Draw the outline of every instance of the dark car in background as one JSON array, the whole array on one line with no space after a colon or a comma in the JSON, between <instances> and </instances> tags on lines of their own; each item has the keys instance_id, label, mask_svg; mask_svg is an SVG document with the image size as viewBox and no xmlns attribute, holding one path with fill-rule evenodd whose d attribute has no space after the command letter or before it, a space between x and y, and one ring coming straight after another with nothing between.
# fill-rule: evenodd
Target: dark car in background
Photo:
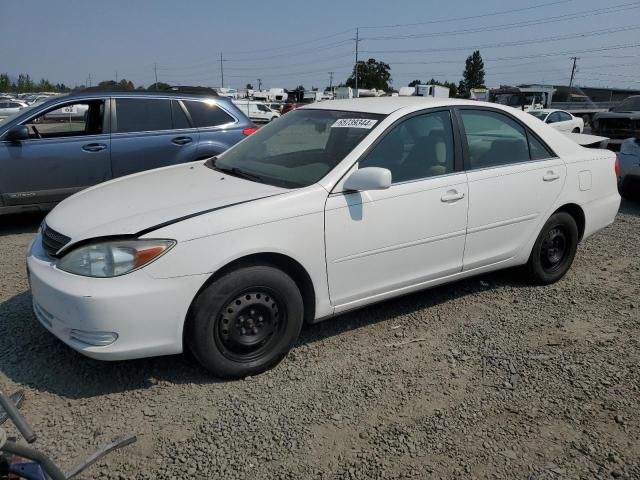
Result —
<instances>
[{"instance_id":1,"label":"dark car in background","mask_svg":"<svg viewBox=\"0 0 640 480\"><path fill-rule=\"evenodd\" d=\"M201 95L178 92L109 92L89 91L55 98L22 110L0 123L0 214L36 210L47 210L68 196L90 186L115 178L146 170L208 158L221 153L255 131L255 126L228 98L211 95Z\"/></svg>"},{"instance_id":2,"label":"dark car in background","mask_svg":"<svg viewBox=\"0 0 640 480\"><path fill-rule=\"evenodd\" d=\"M602 112L595 115L591 123L592 134L610 138L609 146L619 150L621 144L627 139L634 137L640 137L640 95L628 97L617 106L612 108L609 112Z\"/></svg>"}]
</instances>

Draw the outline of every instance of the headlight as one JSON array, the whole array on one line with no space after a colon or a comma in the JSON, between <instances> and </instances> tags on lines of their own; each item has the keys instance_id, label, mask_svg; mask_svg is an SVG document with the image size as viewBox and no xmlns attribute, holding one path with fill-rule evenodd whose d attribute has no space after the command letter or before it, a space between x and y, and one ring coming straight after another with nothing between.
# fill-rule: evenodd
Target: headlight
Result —
<instances>
[{"instance_id":1,"label":"headlight","mask_svg":"<svg viewBox=\"0 0 640 480\"><path fill-rule=\"evenodd\" d=\"M172 240L124 240L100 243L84 246L72 251L66 255L58 262L57 267L66 272L82 276L104 278L115 277L129 273L144 266L158 258L168 251L176 242Z\"/></svg>"}]
</instances>

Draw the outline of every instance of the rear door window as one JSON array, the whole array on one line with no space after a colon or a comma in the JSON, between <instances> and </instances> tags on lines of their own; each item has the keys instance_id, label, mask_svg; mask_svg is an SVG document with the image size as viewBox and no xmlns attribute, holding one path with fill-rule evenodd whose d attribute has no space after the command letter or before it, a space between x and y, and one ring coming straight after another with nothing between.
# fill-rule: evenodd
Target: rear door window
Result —
<instances>
[{"instance_id":1,"label":"rear door window","mask_svg":"<svg viewBox=\"0 0 640 480\"><path fill-rule=\"evenodd\" d=\"M178 100L172 100L172 109L173 129L184 129L191 128L191 125L183 108Z\"/></svg>"},{"instance_id":2,"label":"rear door window","mask_svg":"<svg viewBox=\"0 0 640 480\"><path fill-rule=\"evenodd\" d=\"M116 98L116 107L117 127L116 132L121 133L155 131L172 130L172 118L171 101L167 99Z\"/></svg>"},{"instance_id":3,"label":"rear door window","mask_svg":"<svg viewBox=\"0 0 640 480\"><path fill-rule=\"evenodd\" d=\"M199 101L185 100L184 102L190 114L195 127L212 127L219 126L235 122L235 119L218 106L214 101Z\"/></svg>"},{"instance_id":4,"label":"rear door window","mask_svg":"<svg viewBox=\"0 0 640 480\"><path fill-rule=\"evenodd\" d=\"M529 151L527 134L524 128L506 115L497 112L484 110L466 110L461 110L462 122L464 127L468 148L469 161L471 169L477 169L494 167L529 161L531 157Z\"/></svg>"},{"instance_id":5,"label":"rear door window","mask_svg":"<svg viewBox=\"0 0 640 480\"><path fill-rule=\"evenodd\" d=\"M560 117L560 121L570 121L572 120L572 116L569 114L565 112L558 112L558 113Z\"/></svg>"}]
</instances>

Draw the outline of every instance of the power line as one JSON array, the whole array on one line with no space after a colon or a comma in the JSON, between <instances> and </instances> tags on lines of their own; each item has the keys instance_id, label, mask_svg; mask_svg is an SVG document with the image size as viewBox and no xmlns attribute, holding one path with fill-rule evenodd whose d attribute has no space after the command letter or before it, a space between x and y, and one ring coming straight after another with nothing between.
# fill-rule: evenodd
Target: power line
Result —
<instances>
[{"instance_id":1,"label":"power line","mask_svg":"<svg viewBox=\"0 0 640 480\"><path fill-rule=\"evenodd\" d=\"M400 40L421 38L442 37L456 35L461 35L486 32L488 31L505 30L527 26L533 26L591 17L628 10L640 8L640 2L633 2L580 13L559 15L531 20L516 22L484 27L479 27L468 29L454 30L443 32L433 32L416 34L398 35L371 37L365 37L361 40L372 41L383 40L387 41L394 40Z\"/></svg>"},{"instance_id":2,"label":"power line","mask_svg":"<svg viewBox=\"0 0 640 480\"><path fill-rule=\"evenodd\" d=\"M622 32L636 30L640 29L640 25L629 25L622 27L599 30L547 37L530 40L521 40L510 42L504 42L491 44L463 46L464 47L445 47L429 49L381 50L372 50L364 51L364 53L380 54L391 53L416 53L475 50L507 47L510 46L517 46L541 43L560 41L577 38L582 38Z\"/></svg>"},{"instance_id":3,"label":"power line","mask_svg":"<svg viewBox=\"0 0 640 480\"><path fill-rule=\"evenodd\" d=\"M476 19L519 12L542 8L550 6L555 6L561 4L569 3L573 0L559 0L552 2L540 4L531 6L508 10L501 10L488 13L462 17L453 17L422 22L386 25L370 26L362 26L359 28L368 29L396 28L445 23Z\"/></svg>"},{"instance_id":4,"label":"power line","mask_svg":"<svg viewBox=\"0 0 640 480\"><path fill-rule=\"evenodd\" d=\"M348 29L343 31L309 40L304 41L296 43L296 46L308 44L342 35L350 34L352 31L352 29ZM288 44L284 46L267 48L261 49L256 49L241 51L228 51L229 53L241 55L247 53L252 53L268 51L279 50L283 48L288 48Z\"/></svg>"}]
</instances>

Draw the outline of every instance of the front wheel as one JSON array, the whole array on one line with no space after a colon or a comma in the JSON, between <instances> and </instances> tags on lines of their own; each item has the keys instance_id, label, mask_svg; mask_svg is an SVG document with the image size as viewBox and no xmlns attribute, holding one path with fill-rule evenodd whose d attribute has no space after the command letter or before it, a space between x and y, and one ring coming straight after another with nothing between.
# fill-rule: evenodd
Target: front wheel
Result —
<instances>
[{"instance_id":1,"label":"front wheel","mask_svg":"<svg viewBox=\"0 0 640 480\"><path fill-rule=\"evenodd\" d=\"M214 375L221 378L240 378L261 373L278 364L293 346L298 337L303 323L304 311L302 296L295 282L283 271L268 265L258 265L241 268L227 273L207 287L200 293L193 304L187 326L186 340L190 349L199 362Z\"/></svg>"},{"instance_id":2,"label":"front wheel","mask_svg":"<svg viewBox=\"0 0 640 480\"><path fill-rule=\"evenodd\" d=\"M527 264L528 276L534 283L546 285L556 282L562 278L570 268L576 254L579 234L575 220L571 215L565 212L558 212L551 216L542 229L535 243Z\"/></svg>"},{"instance_id":3,"label":"front wheel","mask_svg":"<svg viewBox=\"0 0 640 480\"><path fill-rule=\"evenodd\" d=\"M581 133L579 128L577 127L573 129L572 133Z\"/></svg>"}]
</instances>

